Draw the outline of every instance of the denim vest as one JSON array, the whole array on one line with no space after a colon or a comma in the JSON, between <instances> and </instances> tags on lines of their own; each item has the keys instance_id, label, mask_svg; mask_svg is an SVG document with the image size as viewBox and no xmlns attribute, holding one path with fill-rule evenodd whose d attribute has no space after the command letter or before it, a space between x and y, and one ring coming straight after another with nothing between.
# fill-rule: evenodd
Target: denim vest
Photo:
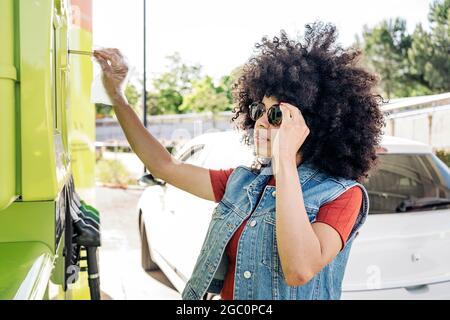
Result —
<instances>
[{"instance_id":1,"label":"denim vest","mask_svg":"<svg viewBox=\"0 0 450 320\"><path fill-rule=\"evenodd\" d=\"M359 228L363 225L369 211L369 200L366 188L355 181L331 176L319 170L310 164L303 163L297 168L304 199L304 203L310 222L313 223L321 206L335 199L348 189L356 185L363 190L363 202L354 226L344 247L330 263L325 266L306 284L299 286L289 286L285 281L276 243L275 221L276 187L266 185L272 173L270 167L263 169L259 174L251 171L248 167L238 165L229 177L223 198L215 208L203 245L192 274L182 293L182 299L203 299L206 292L221 293L228 265L227 256L224 252L227 244L236 230L248 216L252 215L240 236L236 260L234 291L234 299L239 300L249 299L254 300L262 299L266 300L287 299L291 300L318 299L339 299L341 295L341 286L351 246Z\"/></svg>"}]
</instances>

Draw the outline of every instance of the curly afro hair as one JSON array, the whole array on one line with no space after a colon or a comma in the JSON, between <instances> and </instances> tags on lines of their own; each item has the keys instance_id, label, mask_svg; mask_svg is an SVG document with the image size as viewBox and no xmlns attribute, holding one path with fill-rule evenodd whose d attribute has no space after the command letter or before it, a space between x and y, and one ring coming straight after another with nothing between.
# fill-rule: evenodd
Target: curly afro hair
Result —
<instances>
[{"instance_id":1,"label":"curly afro hair","mask_svg":"<svg viewBox=\"0 0 450 320\"><path fill-rule=\"evenodd\" d=\"M254 142L250 133L256 123L249 117L249 105L254 101L262 101L264 96L270 96L298 107L301 111L311 132L300 149L303 162L309 162L333 176L362 181L377 160L376 149L379 144L384 124L384 117L379 107L384 101L380 95L373 92L380 78L358 65L358 59L361 55L361 50L353 48L344 49L336 44L337 32L334 25L317 22L305 26L304 43L290 40L284 30L280 30L280 37L274 37L272 41L263 36L262 43L255 43L256 52L242 68L242 72L232 87L233 98L236 104L232 120L244 133L244 139L248 145Z\"/></svg>"}]
</instances>

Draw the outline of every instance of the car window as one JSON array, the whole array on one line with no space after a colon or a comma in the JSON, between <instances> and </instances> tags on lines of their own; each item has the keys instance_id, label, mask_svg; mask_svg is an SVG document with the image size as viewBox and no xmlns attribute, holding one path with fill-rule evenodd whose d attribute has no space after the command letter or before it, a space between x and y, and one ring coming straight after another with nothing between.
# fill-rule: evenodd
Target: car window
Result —
<instances>
[{"instance_id":1,"label":"car window","mask_svg":"<svg viewBox=\"0 0 450 320\"><path fill-rule=\"evenodd\" d=\"M195 145L190 148L179 157L179 161L180 160L187 163L194 164L198 165L201 161L203 157L202 156L205 145L201 144L202 145Z\"/></svg>"},{"instance_id":2,"label":"car window","mask_svg":"<svg viewBox=\"0 0 450 320\"><path fill-rule=\"evenodd\" d=\"M449 186L450 174L448 168L443 167L432 154L379 154L379 162L376 168L369 173L368 179L363 183L368 191L370 200L370 214L385 213L394 213L399 212L399 206L406 201L414 201L425 198L445 198L450 199L450 184ZM440 205L434 209L444 209L450 207L445 205ZM431 210L428 207L422 210Z\"/></svg>"},{"instance_id":3,"label":"car window","mask_svg":"<svg viewBox=\"0 0 450 320\"><path fill-rule=\"evenodd\" d=\"M252 161L254 157L250 148L242 144L238 141L234 141L225 143L216 143L206 157L205 162L205 167L212 169L223 169L234 168L240 165L245 165L250 166Z\"/></svg>"}]
</instances>

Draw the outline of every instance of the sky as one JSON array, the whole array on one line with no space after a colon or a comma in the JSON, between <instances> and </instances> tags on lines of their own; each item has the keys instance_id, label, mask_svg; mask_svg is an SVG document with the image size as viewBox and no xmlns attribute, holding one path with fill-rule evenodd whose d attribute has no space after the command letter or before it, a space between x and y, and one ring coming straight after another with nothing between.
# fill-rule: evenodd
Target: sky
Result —
<instances>
[{"instance_id":1,"label":"sky","mask_svg":"<svg viewBox=\"0 0 450 320\"><path fill-rule=\"evenodd\" d=\"M360 35L365 23L371 28L385 18L401 17L406 19L408 31L412 32L417 23L421 23L427 30L428 26L427 16L432 0L318 0L308 1L296 0L229 0L225 1L203 0L147 0L147 80L149 84L152 78L167 70L168 62L165 57L178 51L187 64L199 64L203 66L203 75L208 74L217 81L221 76L229 74L234 68L246 62L253 53L254 44L260 41L263 36L274 37L283 29L293 38L304 33L304 25L318 20L335 24L339 33L338 42L345 47L354 43L356 33ZM94 47L114 47L120 49L126 56L132 69L132 79L142 75L143 63L143 0L93 0L93 27Z\"/></svg>"}]
</instances>

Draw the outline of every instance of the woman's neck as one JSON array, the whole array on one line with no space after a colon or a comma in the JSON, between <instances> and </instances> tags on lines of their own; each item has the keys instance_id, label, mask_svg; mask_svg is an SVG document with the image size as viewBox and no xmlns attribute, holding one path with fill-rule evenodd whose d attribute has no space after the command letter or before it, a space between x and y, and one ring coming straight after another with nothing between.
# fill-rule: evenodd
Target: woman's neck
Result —
<instances>
[{"instance_id":1,"label":"woman's neck","mask_svg":"<svg viewBox=\"0 0 450 320\"><path fill-rule=\"evenodd\" d=\"M302 160L303 160L301 155L299 151L296 156L296 167L298 168L302 162ZM276 173L277 169L275 163L272 160L271 164L272 174L276 179Z\"/></svg>"}]
</instances>

